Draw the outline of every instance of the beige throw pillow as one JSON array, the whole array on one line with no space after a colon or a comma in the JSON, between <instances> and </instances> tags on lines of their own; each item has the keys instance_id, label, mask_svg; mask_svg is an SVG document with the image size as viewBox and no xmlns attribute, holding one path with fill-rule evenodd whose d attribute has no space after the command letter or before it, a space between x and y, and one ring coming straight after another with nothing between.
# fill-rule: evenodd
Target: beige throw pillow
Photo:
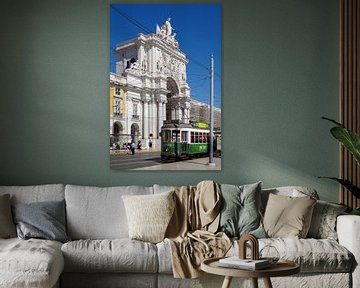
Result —
<instances>
[{"instance_id":1,"label":"beige throw pillow","mask_svg":"<svg viewBox=\"0 0 360 288\"><path fill-rule=\"evenodd\" d=\"M174 210L175 204L173 196L174 191L164 193L151 195L126 195L122 196L126 212L129 229L129 238L154 243L161 242L164 238L165 232Z\"/></svg>"},{"instance_id":2,"label":"beige throw pillow","mask_svg":"<svg viewBox=\"0 0 360 288\"><path fill-rule=\"evenodd\" d=\"M15 224L14 224L12 215L11 210L10 198L9 194L5 194L5 195L0 196L0 238L12 238L17 236L16 231Z\"/></svg>"},{"instance_id":3,"label":"beige throw pillow","mask_svg":"<svg viewBox=\"0 0 360 288\"><path fill-rule=\"evenodd\" d=\"M310 225L312 214L316 200L310 197L292 197L270 194L266 208L263 222L265 230L269 237L288 238L298 237L301 238L306 238Z\"/></svg>"}]
</instances>

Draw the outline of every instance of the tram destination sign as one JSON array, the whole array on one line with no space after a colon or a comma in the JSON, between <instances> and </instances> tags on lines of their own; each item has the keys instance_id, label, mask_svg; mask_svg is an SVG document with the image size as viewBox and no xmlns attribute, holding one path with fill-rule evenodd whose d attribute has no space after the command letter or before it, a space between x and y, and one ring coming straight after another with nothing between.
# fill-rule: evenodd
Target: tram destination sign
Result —
<instances>
[{"instance_id":1,"label":"tram destination sign","mask_svg":"<svg viewBox=\"0 0 360 288\"><path fill-rule=\"evenodd\" d=\"M209 129L209 124L204 122L194 122L192 123L194 128L207 129Z\"/></svg>"}]
</instances>

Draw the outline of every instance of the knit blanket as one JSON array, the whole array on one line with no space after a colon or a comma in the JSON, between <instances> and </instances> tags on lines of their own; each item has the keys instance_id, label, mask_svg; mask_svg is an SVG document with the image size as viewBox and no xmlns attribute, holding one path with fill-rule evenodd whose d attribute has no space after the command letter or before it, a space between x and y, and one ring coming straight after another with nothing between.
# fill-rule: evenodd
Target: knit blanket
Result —
<instances>
[{"instance_id":1,"label":"knit blanket","mask_svg":"<svg viewBox=\"0 0 360 288\"><path fill-rule=\"evenodd\" d=\"M216 257L221 257L225 255L231 246L231 242L224 232L220 232L216 233L219 224L221 205L221 191L219 185L212 181L202 181L196 186L183 186L175 189L175 211L166 231L165 236L170 245L172 253L172 264L173 274L175 278L198 278L204 273L200 270L201 262L206 259Z\"/></svg>"}]
</instances>

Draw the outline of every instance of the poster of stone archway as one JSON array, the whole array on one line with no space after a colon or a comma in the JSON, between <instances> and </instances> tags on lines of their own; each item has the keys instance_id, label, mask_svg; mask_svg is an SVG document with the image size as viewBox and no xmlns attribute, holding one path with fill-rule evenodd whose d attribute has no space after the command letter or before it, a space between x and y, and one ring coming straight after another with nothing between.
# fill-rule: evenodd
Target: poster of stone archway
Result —
<instances>
[{"instance_id":1,"label":"poster of stone archway","mask_svg":"<svg viewBox=\"0 0 360 288\"><path fill-rule=\"evenodd\" d=\"M221 125L222 119L221 115L222 91L221 84L222 52L221 31L221 4L110 4L110 72L109 76L110 98L110 169L124 170L221 170L221 146L222 132Z\"/></svg>"}]
</instances>

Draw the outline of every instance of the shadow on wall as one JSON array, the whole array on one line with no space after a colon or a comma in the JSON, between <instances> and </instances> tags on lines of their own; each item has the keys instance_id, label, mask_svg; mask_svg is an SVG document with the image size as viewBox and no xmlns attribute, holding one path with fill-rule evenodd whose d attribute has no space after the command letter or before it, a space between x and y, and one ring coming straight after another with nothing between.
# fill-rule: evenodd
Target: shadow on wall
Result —
<instances>
[{"instance_id":1,"label":"shadow on wall","mask_svg":"<svg viewBox=\"0 0 360 288\"><path fill-rule=\"evenodd\" d=\"M285 164L253 151L247 151L247 153L242 153L237 157L242 164L240 166L244 168L237 173L241 174L243 179L249 179L246 181L255 181L262 180L264 189L278 186L304 186L311 187L317 190L321 200L338 203L339 199L338 189L338 185L333 183L330 181L326 181L316 178L320 175L313 175ZM254 175L258 175L258 179L254 179Z\"/></svg>"}]
</instances>

